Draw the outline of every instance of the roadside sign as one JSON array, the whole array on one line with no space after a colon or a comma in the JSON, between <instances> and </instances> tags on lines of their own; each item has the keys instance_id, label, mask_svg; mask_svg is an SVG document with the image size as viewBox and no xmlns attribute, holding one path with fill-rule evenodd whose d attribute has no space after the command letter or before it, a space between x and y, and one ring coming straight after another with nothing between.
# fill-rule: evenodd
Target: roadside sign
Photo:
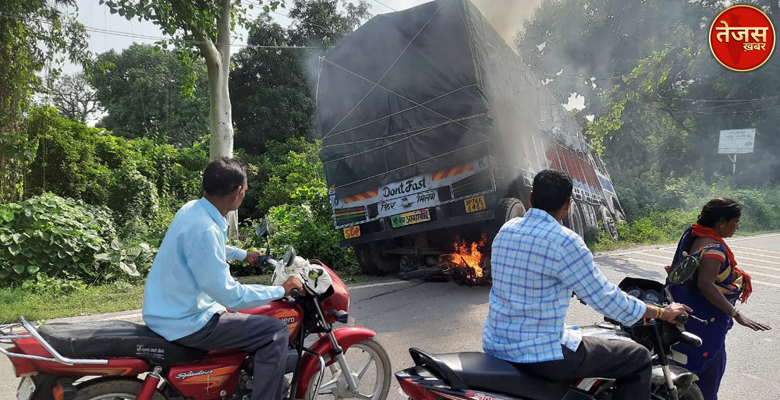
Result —
<instances>
[{"instance_id":1,"label":"roadside sign","mask_svg":"<svg viewBox=\"0 0 780 400\"><path fill-rule=\"evenodd\" d=\"M739 129L735 130L720 130L720 139L718 149L718 154L736 154L753 153L754 149L755 137L756 129Z\"/></svg>"}]
</instances>

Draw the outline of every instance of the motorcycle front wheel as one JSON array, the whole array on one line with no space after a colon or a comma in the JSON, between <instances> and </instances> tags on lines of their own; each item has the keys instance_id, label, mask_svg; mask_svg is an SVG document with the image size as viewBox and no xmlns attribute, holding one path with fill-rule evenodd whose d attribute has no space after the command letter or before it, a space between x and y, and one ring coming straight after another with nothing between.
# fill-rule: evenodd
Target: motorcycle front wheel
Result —
<instances>
[{"instance_id":1,"label":"motorcycle front wheel","mask_svg":"<svg viewBox=\"0 0 780 400\"><path fill-rule=\"evenodd\" d=\"M80 386L76 395L73 400L135 400L140 392L143 384L141 381L133 380L110 380L87 385L82 387ZM152 397L152 400L166 400L164 396L159 392L155 392Z\"/></svg>"},{"instance_id":2,"label":"motorcycle front wheel","mask_svg":"<svg viewBox=\"0 0 780 400\"><path fill-rule=\"evenodd\" d=\"M372 338L355 344L348 348L344 354L350 369L347 373L351 373L355 378L358 388L357 392L352 392L349 388L344 374L338 362L334 362L326 369L319 392L313 393L319 375L319 371L313 375L310 381L306 395L306 400L343 399L354 398L364 400L384 400L387 396L391 383L391 366L389 357L380 343Z\"/></svg>"}]
</instances>

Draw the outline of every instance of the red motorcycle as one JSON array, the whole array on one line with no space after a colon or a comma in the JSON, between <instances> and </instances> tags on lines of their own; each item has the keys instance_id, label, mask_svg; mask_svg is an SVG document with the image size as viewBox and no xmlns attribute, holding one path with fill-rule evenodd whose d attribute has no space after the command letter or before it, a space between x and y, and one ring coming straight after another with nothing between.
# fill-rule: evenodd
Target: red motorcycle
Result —
<instances>
[{"instance_id":1,"label":"red motorcycle","mask_svg":"<svg viewBox=\"0 0 780 400\"><path fill-rule=\"evenodd\" d=\"M0 342L11 343L13 347L0 349L13 363L17 376L22 378L17 393L17 400L98 400L105 399L148 400L181 399L205 400L216 399L249 399L252 386L252 362L247 353L236 351L203 351L168 342L144 325L121 321L77 323L56 323L35 327L21 316L19 324L0 326ZM331 279L330 287L322 293L317 293L304 283L303 293L293 293L293 299L283 299L243 312L273 316L287 323L290 333L290 345L286 361L287 384L286 399L314 399L321 394L336 398L358 398L362 400L385 400L391 381L391 367L388 355L379 342L374 339L376 332L365 327L351 326L332 329L335 322L348 323L349 290L336 274L320 261L309 260L310 264L327 272ZM295 251L290 247L280 264L289 268L295 258ZM272 266L278 262L264 257L264 266ZM311 275L303 280L318 279ZM267 226L262 234L267 238Z\"/></svg>"}]
</instances>

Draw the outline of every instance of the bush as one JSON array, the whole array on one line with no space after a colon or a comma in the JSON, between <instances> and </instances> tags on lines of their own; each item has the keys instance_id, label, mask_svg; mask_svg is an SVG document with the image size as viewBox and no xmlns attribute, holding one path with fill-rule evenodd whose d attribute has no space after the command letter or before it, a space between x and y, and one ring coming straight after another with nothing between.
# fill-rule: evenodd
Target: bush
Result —
<instances>
[{"instance_id":1,"label":"bush","mask_svg":"<svg viewBox=\"0 0 780 400\"><path fill-rule=\"evenodd\" d=\"M0 285L12 285L27 281L43 285L55 278L68 280L79 279L90 283L116 279L127 275L139 276L138 268L134 263L139 261L143 271L149 261L150 248L139 246L123 247L117 238L110 212L106 207L88 205L80 201L62 198L48 193L24 201L0 206L0 218L3 222L0 233Z\"/></svg>"},{"instance_id":2,"label":"bush","mask_svg":"<svg viewBox=\"0 0 780 400\"><path fill-rule=\"evenodd\" d=\"M283 254L285 248L289 245L295 247L297 253L304 258L317 259L322 261L333 269L343 271L353 268L356 263L355 255L351 247L344 248L339 245L341 238L340 231L334 229L329 199L324 185L319 187L299 187L294 196L299 204L288 204L272 207L268 214L268 220L272 235L271 240L272 250L275 255Z\"/></svg>"}]
</instances>

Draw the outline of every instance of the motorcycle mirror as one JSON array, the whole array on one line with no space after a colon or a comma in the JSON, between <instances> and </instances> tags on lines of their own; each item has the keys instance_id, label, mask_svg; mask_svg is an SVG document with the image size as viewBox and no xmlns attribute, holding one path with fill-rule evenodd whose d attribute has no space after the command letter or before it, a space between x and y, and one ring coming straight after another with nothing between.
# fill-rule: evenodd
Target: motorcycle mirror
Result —
<instances>
[{"instance_id":1,"label":"motorcycle mirror","mask_svg":"<svg viewBox=\"0 0 780 400\"><path fill-rule=\"evenodd\" d=\"M684 257L672 266L667 277L667 284L671 285L684 283L692 277L699 265L700 259L695 256L690 255Z\"/></svg>"},{"instance_id":2,"label":"motorcycle mirror","mask_svg":"<svg viewBox=\"0 0 780 400\"><path fill-rule=\"evenodd\" d=\"M266 221L262 221L259 225L256 225L255 230L256 235L259 237L263 237L268 238L270 235L270 230L267 222Z\"/></svg>"},{"instance_id":3,"label":"motorcycle mirror","mask_svg":"<svg viewBox=\"0 0 780 400\"><path fill-rule=\"evenodd\" d=\"M288 246L286 251L282 260L282 262L286 268L290 267L293 263L295 259L296 255L295 249L291 246Z\"/></svg>"}]
</instances>

